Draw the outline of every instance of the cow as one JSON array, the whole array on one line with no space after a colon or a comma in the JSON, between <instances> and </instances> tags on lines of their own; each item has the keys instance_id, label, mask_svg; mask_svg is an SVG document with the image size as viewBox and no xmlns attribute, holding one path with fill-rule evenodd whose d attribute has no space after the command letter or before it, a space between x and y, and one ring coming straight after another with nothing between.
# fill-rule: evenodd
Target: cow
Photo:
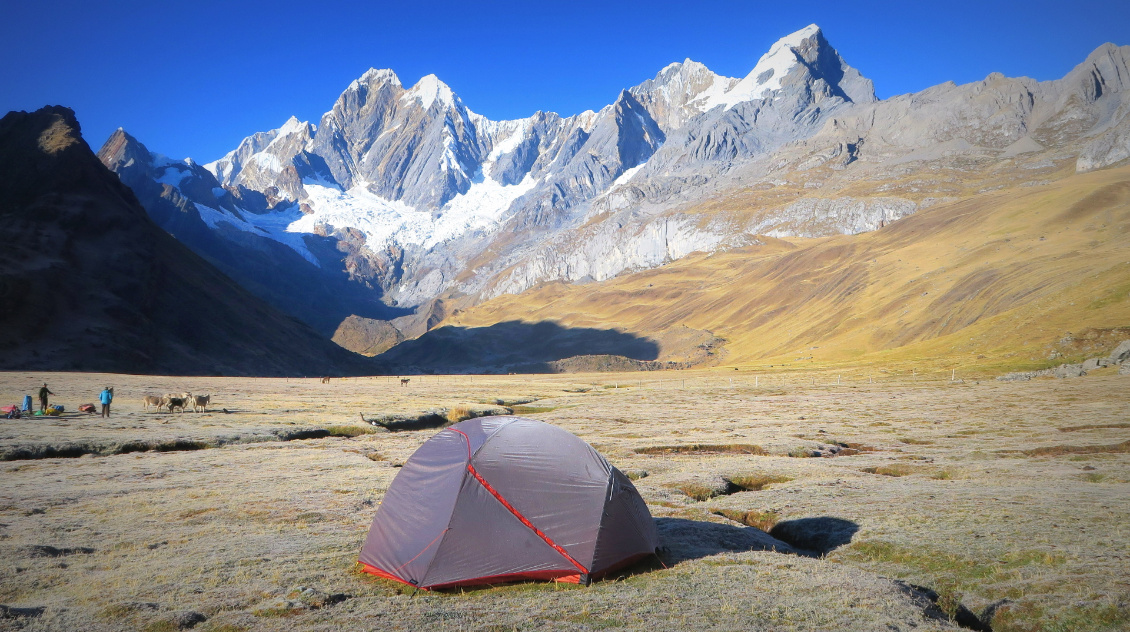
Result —
<instances>
[{"instance_id":1,"label":"cow","mask_svg":"<svg viewBox=\"0 0 1130 632\"><path fill-rule=\"evenodd\" d=\"M206 407L210 402L210 395L196 395L190 399L194 412L206 412Z\"/></svg>"}]
</instances>

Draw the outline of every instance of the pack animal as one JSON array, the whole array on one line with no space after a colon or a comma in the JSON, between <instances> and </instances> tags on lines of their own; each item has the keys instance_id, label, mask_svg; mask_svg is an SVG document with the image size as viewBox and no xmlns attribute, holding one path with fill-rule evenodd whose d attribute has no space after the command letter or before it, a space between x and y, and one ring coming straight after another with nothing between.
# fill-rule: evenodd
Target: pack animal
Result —
<instances>
[{"instance_id":1,"label":"pack animal","mask_svg":"<svg viewBox=\"0 0 1130 632\"><path fill-rule=\"evenodd\" d=\"M192 405L194 412L206 412L206 408L210 401L210 395L196 395L191 397L190 401Z\"/></svg>"},{"instance_id":2,"label":"pack animal","mask_svg":"<svg viewBox=\"0 0 1130 632\"><path fill-rule=\"evenodd\" d=\"M174 397L168 397L167 400L167 406L170 412L174 411L175 409L179 408L181 413L183 413L185 408L186 402L186 398Z\"/></svg>"},{"instance_id":3,"label":"pack animal","mask_svg":"<svg viewBox=\"0 0 1130 632\"><path fill-rule=\"evenodd\" d=\"M402 387L406 387L410 381L411 378L400 378L400 383Z\"/></svg>"},{"instance_id":4,"label":"pack animal","mask_svg":"<svg viewBox=\"0 0 1130 632\"><path fill-rule=\"evenodd\" d=\"M143 396L143 402L145 411L148 411L150 406L153 406L159 410L167 405L166 397L158 396Z\"/></svg>"}]
</instances>

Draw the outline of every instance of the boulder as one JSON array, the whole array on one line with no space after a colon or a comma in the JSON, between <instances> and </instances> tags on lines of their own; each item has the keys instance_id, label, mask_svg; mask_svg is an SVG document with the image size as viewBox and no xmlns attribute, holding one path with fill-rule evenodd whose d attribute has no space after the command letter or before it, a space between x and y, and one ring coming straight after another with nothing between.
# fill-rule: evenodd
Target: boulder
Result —
<instances>
[{"instance_id":1,"label":"boulder","mask_svg":"<svg viewBox=\"0 0 1130 632\"><path fill-rule=\"evenodd\" d=\"M1054 369L1054 376L1057 378L1061 378L1080 377L1086 375L1086 372L1080 364L1065 364L1059 366Z\"/></svg>"},{"instance_id":2,"label":"boulder","mask_svg":"<svg viewBox=\"0 0 1130 632\"><path fill-rule=\"evenodd\" d=\"M1112 364L1121 364L1130 358L1130 340L1125 340L1118 345L1110 354L1107 359Z\"/></svg>"},{"instance_id":3,"label":"boulder","mask_svg":"<svg viewBox=\"0 0 1130 632\"><path fill-rule=\"evenodd\" d=\"M1130 362L1120 364L1119 371L1119 375L1130 375Z\"/></svg>"}]
</instances>

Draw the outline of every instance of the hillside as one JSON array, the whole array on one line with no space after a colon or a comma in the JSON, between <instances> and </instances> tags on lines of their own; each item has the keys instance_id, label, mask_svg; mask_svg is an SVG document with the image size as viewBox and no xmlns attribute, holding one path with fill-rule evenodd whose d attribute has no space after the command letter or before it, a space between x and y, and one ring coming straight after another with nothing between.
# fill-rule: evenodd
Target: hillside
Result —
<instances>
[{"instance_id":1,"label":"hillside","mask_svg":"<svg viewBox=\"0 0 1130 632\"><path fill-rule=\"evenodd\" d=\"M450 317L444 324L462 328L485 327L504 321L553 322L565 328L621 328L624 332L658 341L685 327L708 332L721 339L712 363L726 365L817 367L848 362L883 365L956 367L992 371L1053 363L1049 355L1082 353L1078 340L1092 338L1097 346L1117 344L1117 337L1102 335L1107 330L1130 327L1130 166L1064 177L1050 184L1002 189L931 207L873 232L850 236L783 240L711 254L699 253L656 269L621 276L603 283L572 285L553 282L517 295L504 295ZM661 350L659 361L675 357L685 346Z\"/></svg>"},{"instance_id":2,"label":"hillside","mask_svg":"<svg viewBox=\"0 0 1130 632\"><path fill-rule=\"evenodd\" d=\"M0 260L0 347L6 369L60 370L209 375L294 375L374 372L370 362L332 344L309 327L256 298L155 225L129 189L99 161L83 139L73 111L62 107L47 107L33 113L11 112L0 121L0 225L4 227L4 255Z\"/></svg>"}]
</instances>

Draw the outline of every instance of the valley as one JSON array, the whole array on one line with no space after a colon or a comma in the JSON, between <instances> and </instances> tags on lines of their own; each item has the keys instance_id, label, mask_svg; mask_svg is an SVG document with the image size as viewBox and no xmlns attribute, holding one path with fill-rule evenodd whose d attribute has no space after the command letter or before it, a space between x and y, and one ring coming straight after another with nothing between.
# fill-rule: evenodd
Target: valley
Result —
<instances>
[{"instance_id":1,"label":"valley","mask_svg":"<svg viewBox=\"0 0 1130 632\"><path fill-rule=\"evenodd\" d=\"M311 630L352 625L414 630L423 620L444 630L717 628L738 625L760 629L963 630L951 617L982 617L995 630L1118 629L1127 625L1126 522L1130 517L1126 437L1127 377L1108 367L1076 379L1007 383L973 378L951 383L948 370L907 375L729 370L536 376L412 376L409 387L385 377L321 380L0 373L0 401L12 401L29 387L47 380L67 408L108 384L116 386L114 413L108 421L77 413L0 424L0 451L10 459L14 445L149 441L169 447L109 455L4 461L0 508L0 630L81 629ZM664 564L644 565L589 586L532 583L420 594L354 570L361 542L399 465L436 430L387 432L360 422L359 416L467 408L500 402L576 433L632 477L659 525ZM140 395L185 389L213 395L208 413L143 412ZM335 436L279 440L285 432L337 427ZM233 440L219 447L200 447L220 435Z\"/></svg>"}]
</instances>

